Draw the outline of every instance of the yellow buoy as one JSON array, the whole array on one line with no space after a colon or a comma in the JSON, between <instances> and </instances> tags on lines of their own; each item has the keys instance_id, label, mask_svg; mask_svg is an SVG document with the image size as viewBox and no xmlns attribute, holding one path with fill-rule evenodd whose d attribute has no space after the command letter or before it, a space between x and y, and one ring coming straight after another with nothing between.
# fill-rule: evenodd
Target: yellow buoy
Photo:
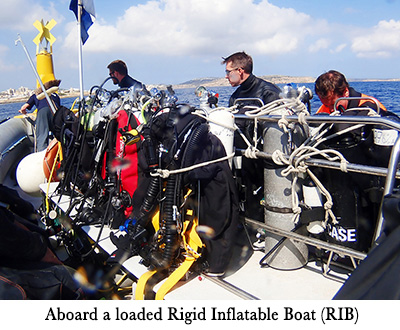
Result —
<instances>
[{"instance_id":1,"label":"yellow buoy","mask_svg":"<svg viewBox=\"0 0 400 330\"><path fill-rule=\"evenodd\" d=\"M52 54L44 50L41 51L41 52L36 55L37 65L37 70L39 74L39 76L43 83L53 80L55 80L54 69L53 65ZM38 83L37 81L38 89L40 86L39 81Z\"/></svg>"},{"instance_id":2,"label":"yellow buoy","mask_svg":"<svg viewBox=\"0 0 400 330\"><path fill-rule=\"evenodd\" d=\"M56 39L49 31L56 25L56 21L53 19L45 24L44 24L43 20L39 21L35 21L33 25L39 30L39 34L35 37L33 41L37 45L36 58L37 71L41 80L43 84L47 82L55 79L53 63L52 54L52 45ZM40 46L45 39L46 44L41 47ZM37 87L40 88L40 83L37 81ZM48 46L50 46L50 51L48 50Z\"/></svg>"}]
</instances>

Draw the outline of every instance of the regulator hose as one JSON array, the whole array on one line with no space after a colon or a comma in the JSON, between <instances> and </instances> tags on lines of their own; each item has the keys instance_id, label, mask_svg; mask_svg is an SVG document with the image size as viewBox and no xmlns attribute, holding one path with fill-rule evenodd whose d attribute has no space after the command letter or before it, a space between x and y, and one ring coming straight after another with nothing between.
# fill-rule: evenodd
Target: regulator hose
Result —
<instances>
[{"instance_id":1,"label":"regulator hose","mask_svg":"<svg viewBox=\"0 0 400 330\"><path fill-rule=\"evenodd\" d=\"M208 132L208 126L206 123L202 123L194 130L191 136L187 146L185 150L185 153L183 158L182 167L185 167L193 165L195 158L195 157L198 153L199 147L205 146L206 144L206 139Z\"/></svg>"},{"instance_id":2,"label":"regulator hose","mask_svg":"<svg viewBox=\"0 0 400 330\"><path fill-rule=\"evenodd\" d=\"M158 271L166 269L171 266L178 247L177 241L176 218L174 208L177 204L177 196L179 196L181 175L171 175L167 181L163 213L165 217L164 227L165 225L165 233L163 241L165 245L162 255L157 251L150 255L151 263ZM204 145L204 140L208 133L208 124L199 124L193 131L184 152L184 159L182 163L183 166L193 165L198 147Z\"/></svg>"},{"instance_id":3,"label":"regulator hose","mask_svg":"<svg viewBox=\"0 0 400 330\"><path fill-rule=\"evenodd\" d=\"M177 240L176 221L174 211L176 186L176 175L171 175L168 180L166 187L166 192L164 204L164 210L165 220L164 224L165 228L162 244L164 242L165 246L161 254L158 250L150 254L150 262L153 267L158 271L160 271L169 268L172 264L177 247Z\"/></svg>"},{"instance_id":4,"label":"regulator hose","mask_svg":"<svg viewBox=\"0 0 400 330\"><path fill-rule=\"evenodd\" d=\"M160 191L161 178L157 176L151 179L148 187L146 195L144 199L140 208L139 214L136 216L138 222L142 227L146 227L148 225L149 221L149 214L153 208L157 201L157 198Z\"/></svg>"}]
</instances>

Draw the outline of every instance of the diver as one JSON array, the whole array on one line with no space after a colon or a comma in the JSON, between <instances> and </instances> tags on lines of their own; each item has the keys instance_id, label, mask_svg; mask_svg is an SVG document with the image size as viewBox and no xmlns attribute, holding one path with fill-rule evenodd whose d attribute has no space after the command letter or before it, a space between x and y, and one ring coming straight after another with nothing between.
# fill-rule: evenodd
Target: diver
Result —
<instances>
[{"instance_id":1,"label":"diver","mask_svg":"<svg viewBox=\"0 0 400 330\"><path fill-rule=\"evenodd\" d=\"M46 149L48 145L49 141L49 132L52 131L53 125L53 114L50 106L42 90L42 88L38 88L29 98L26 103L22 105L19 111L20 113L25 114L34 106L37 108L37 113L35 126L36 140L36 151L41 151ZM50 94L49 98L57 110L60 106L60 98L56 91L62 80L52 80L44 83L45 90Z\"/></svg>"},{"instance_id":2,"label":"diver","mask_svg":"<svg viewBox=\"0 0 400 330\"><path fill-rule=\"evenodd\" d=\"M239 86L231 96L229 102L229 106L233 106L236 100L245 98L260 99L262 104L256 100L239 101L245 105L252 105L261 106L279 99L281 91L279 87L256 76L252 73L253 69L253 62L252 57L244 52L237 52L223 59L222 64L226 64L225 71L226 77L233 88ZM245 216L262 221L264 212L260 204L263 197L263 169L264 164L263 160L251 160L242 156L242 168L237 170L238 174L242 181L240 185L245 187L243 192L241 188L241 200L244 201ZM254 124L253 120L236 120L236 123L249 141L253 141L254 128ZM234 145L240 149L246 149L247 145L239 135L235 132L235 140ZM239 104L238 113L245 113L245 109Z\"/></svg>"},{"instance_id":3,"label":"diver","mask_svg":"<svg viewBox=\"0 0 400 330\"><path fill-rule=\"evenodd\" d=\"M222 64L226 65L225 75L232 87L238 87L235 92L231 96L229 102L229 106L233 105L235 100L239 98L258 98L262 100L265 105L275 100L279 99L279 95L281 92L280 88L274 84L257 77L252 73L253 69L253 58L244 52L237 52L223 59Z\"/></svg>"},{"instance_id":4,"label":"diver","mask_svg":"<svg viewBox=\"0 0 400 330\"><path fill-rule=\"evenodd\" d=\"M400 121L400 118L394 113L390 111L379 101L375 98L359 92L350 86L343 74L335 70L331 70L320 75L315 82L315 91L322 103L316 114L319 115L328 115L333 113L348 116L370 116L372 110L372 114L378 114L382 117L389 118L396 121ZM387 166L380 161L384 158L389 158L376 153L378 146L367 146L365 143L372 139L376 132L372 133L370 125L354 130L335 139L331 139L332 143L344 145L359 143L363 142L368 150L368 158L374 158L379 161L377 166ZM336 124L333 129L339 131L354 125L344 124ZM352 160L361 163L360 154ZM373 128L384 129L378 125ZM352 161L351 158L346 160Z\"/></svg>"},{"instance_id":5,"label":"diver","mask_svg":"<svg viewBox=\"0 0 400 330\"><path fill-rule=\"evenodd\" d=\"M141 82L131 77L128 73L128 69L126 63L121 60L113 60L107 67L109 70L109 75L112 79L113 83L121 88L129 88L133 86L135 90L140 90L147 91L145 85Z\"/></svg>"},{"instance_id":6,"label":"diver","mask_svg":"<svg viewBox=\"0 0 400 330\"><path fill-rule=\"evenodd\" d=\"M317 114L326 113L324 114L329 114L333 112L335 103L337 99L350 97L365 98L370 96L363 94L350 87L344 75L337 71L331 70L320 75L315 82L315 91L322 103L321 107L318 109ZM379 110L375 101L364 99L355 99L351 100L340 100L337 104L338 109L342 112L348 109L357 108L363 108L368 107L378 112L387 111L386 107L380 102L376 100L379 106Z\"/></svg>"}]
</instances>

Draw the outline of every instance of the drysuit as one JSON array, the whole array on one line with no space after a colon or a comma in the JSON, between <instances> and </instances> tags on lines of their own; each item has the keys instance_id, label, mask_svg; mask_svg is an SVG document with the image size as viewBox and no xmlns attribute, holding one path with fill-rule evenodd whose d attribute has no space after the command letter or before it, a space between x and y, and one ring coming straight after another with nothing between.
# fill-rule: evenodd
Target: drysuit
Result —
<instances>
[{"instance_id":1,"label":"drysuit","mask_svg":"<svg viewBox=\"0 0 400 330\"><path fill-rule=\"evenodd\" d=\"M129 88L133 86L136 90L140 90L141 89L145 90L146 88L144 84L135 79L128 75L126 75L118 84L119 87L122 88Z\"/></svg>"}]
</instances>

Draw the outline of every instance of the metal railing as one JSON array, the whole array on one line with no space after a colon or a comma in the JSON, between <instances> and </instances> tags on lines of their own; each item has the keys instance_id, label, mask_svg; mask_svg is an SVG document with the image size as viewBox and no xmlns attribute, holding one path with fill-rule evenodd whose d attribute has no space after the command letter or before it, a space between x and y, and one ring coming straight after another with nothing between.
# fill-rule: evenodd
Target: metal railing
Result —
<instances>
[{"instance_id":1,"label":"metal railing","mask_svg":"<svg viewBox=\"0 0 400 330\"><path fill-rule=\"evenodd\" d=\"M351 172L377 176L386 177L383 193L374 234L372 244L376 244L383 230L384 220L382 212L383 201L385 196L393 192L395 184L395 180L400 178L400 172L398 168L400 153L400 133L397 138L391 150L389 162L387 168L350 163L346 165L347 171ZM245 222L271 233L323 249L350 257L352 261L355 259L361 260L365 258L366 254L349 248L310 237L293 232L273 227L267 224L247 218L245 218ZM313 115L304 117L308 124L354 124L377 125L400 132L400 122L394 121L388 118L382 117L354 116L340 116ZM307 166L322 167L340 171L341 167L339 163L323 159L309 158L303 161ZM257 116L259 122L277 122L283 117L276 115ZM255 154L257 158L272 160L272 154L257 150ZM292 123L299 122L299 116L285 116L285 120ZM236 114L234 118L251 120L252 119L243 114ZM240 154L245 155L245 150L237 150ZM287 159L289 159L289 155L286 155Z\"/></svg>"}]
</instances>

